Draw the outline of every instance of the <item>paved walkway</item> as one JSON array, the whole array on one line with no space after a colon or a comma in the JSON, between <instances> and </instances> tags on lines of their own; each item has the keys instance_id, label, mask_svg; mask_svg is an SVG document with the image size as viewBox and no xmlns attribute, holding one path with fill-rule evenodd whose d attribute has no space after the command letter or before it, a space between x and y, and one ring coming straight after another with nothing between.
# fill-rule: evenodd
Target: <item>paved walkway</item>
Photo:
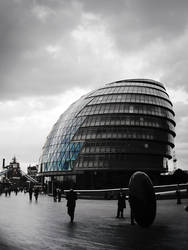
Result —
<instances>
[{"instance_id":1,"label":"paved walkway","mask_svg":"<svg viewBox=\"0 0 188 250\"><path fill-rule=\"evenodd\" d=\"M66 213L66 201L64 200L60 203L54 203L51 197L45 196L39 196L39 201L30 203L28 198L28 194L19 193L16 197L13 193L10 197L0 196L0 249L3 250L60 250L82 250L86 249L91 250L147 250L188 250L188 212L185 212L184 207L188 202L188 200L183 200L183 204L177 206L175 200L163 201L158 201L157 210L157 216L153 225L149 228L144 229L136 225L131 227L129 216L129 208L128 203L125 215L125 219L116 219L116 201L112 200L78 200L75 215L75 222L71 224Z\"/></svg>"}]
</instances>

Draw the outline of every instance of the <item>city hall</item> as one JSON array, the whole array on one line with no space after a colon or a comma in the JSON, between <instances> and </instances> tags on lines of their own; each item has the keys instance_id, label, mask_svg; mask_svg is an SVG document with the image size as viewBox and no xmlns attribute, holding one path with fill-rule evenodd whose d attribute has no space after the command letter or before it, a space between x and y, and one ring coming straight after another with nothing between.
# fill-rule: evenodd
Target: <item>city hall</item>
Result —
<instances>
[{"instance_id":1,"label":"city hall","mask_svg":"<svg viewBox=\"0 0 188 250\"><path fill-rule=\"evenodd\" d=\"M173 106L164 85L157 81L149 79L127 79L109 83L83 96L75 102L62 114L54 125L45 142L39 162L40 170L39 174L43 179L44 182L50 184L54 182L60 183L66 188L74 184L75 187L81 189L88 189L111 188L126 186L131 175L138 170L146 172L156 184L161 173L168 172L168 160L172 158L172 149L174 148L175 124Z\"/></svg>"}]
</instances>

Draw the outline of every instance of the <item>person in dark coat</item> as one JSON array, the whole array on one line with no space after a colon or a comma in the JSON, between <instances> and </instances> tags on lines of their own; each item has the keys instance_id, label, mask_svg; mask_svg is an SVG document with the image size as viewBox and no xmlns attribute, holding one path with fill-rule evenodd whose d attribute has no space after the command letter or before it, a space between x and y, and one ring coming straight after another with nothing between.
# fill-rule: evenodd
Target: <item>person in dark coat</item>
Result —
<instances>
[{"instance_id":1,"label":"person in dark coat","mask_svg":"<svg viewBox=\"0 0 188 250\"><path fill-rule=\"evenodd\" d=\"M57 190L57 194L58 202L61 202L61 189L59 187Z\"/></svg>"},{"instance_id":2,"label":"person in dark coat","mask_svg":"<svg viewBox=\"0 0 188 250\"><path fill-rule=\"evenodd\" d=\"M122 190L121 188L117 198L118 200L118 205L117 214L116 218L120 218L118 217L124 218L123 214L124 210L125 207L126 209L126 196L122 191Z\"/></svg>"},{"instance_id":3,"label":"person in dark coat","mask_svg":"<svg viewBox=\"0 0 188 250\"><path fill-rule=\"evenodd\" d=\"M53 197L55 203L57 200L57 190L54 186L53 193Z\"/></svg>"},{"instance_id":4,"label":"person in dark coat","mask_svg":"<svg viewBox=\"0 0 188 250\"><path fill-rule=\"evenodd\" d=\"M18 192L18 188L16 186L14 190L15 194L16 196Z\"/></svg>"},{"instance_id":5,"label":"person in dark coat","mask_svg":"<svg viewBox=\"0 0 188 250\"><path fill-rule=\"evenodd\" d=\"M28 191L29 193L29 197L30 201L32 201L33 189L31 186Z\"/></svg>"},{"instance_id":6,"label":"person in dark coat","mask_svg":"<svg viewBox=\"0 0 188 250\"><path fill-rule=\"evenodd\" d=\"M177 185L176 196L177 200L177 204L181 204L181 193L179 188L179 184Z\"/></svg>"},{"instance_id":7,"label":"person in dark coat","mask_svg":"<svg viewBox=\"0 0 188 250\"><path fill-rule=\"evenodd\" d=\"M5 193L6 198L8 193L8 189L9 188L5 187L4 191Z\"/></svg>"},{"instance_id":8,"label":"person in dark coat","mask_svg":"<svg viewBox=\"0 0 188 250\"><path fill-rule=\"evenodd\" d=\"M9 196L11 196L12 189L10 188L12 187L9 187L8 192Z\"/></svg>"},{"instance_id":9,"label":"person in dark coat","mask_svg":"<svg viewBox=\"0 0 188 250\"><path fill-rule=\"evenodd\" d=\"M36 202L38 201L39 189L36 187L34 190L34 194Z\"/></svg>"},{"instance_id":10,"label":"person in dark coat","mask_svg":"<svg viewBox=\"0 0 188 250\"><path fill-rule=\"evenodd\" d=\"M77 194L73 189L69 189L71 190L66 194L67 204L67 211L69 216L70 216L71 221L72 223L74 219L75 205L76 207Z\"/></svg>"}]
</instances>

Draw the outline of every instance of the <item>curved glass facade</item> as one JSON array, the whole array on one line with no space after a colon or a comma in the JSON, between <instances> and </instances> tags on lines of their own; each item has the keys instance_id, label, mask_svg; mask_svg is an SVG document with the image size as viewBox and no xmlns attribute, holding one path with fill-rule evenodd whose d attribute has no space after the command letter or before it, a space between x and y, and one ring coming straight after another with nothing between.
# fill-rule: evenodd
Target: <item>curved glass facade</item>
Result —
<instances>
[{"instance_id":1,"label":"curved glass facade","mask_svg":"<svg viewBox=\"0 0 188 250\"><path fill-rule=\"evenodd\" d=\"M70 106L66 112L62 114L53 128L46 140L40 160L41 171L44 175L61 173L63 174L70 173L74 174L81 173L85 171L133 171L138 170L164 172L167 168L167 159L171 159L171 151L174 146L175 128L174 114L173 107L165 88L163 84L154 80L142 79L131 79L110 83L101 88L91 92L81 98Z\"/></svg>"}]
</instances>

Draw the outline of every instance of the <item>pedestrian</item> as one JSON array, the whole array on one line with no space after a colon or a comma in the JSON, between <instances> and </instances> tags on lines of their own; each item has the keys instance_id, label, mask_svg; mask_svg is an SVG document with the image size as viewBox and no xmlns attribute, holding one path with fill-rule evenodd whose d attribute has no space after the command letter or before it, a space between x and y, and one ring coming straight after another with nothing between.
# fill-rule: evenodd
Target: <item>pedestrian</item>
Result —
<instances>
[{"instance_id":1,"label":"pedestrian","mask_svg":"<svg viewBox=\"0 0 188 250\"><path fill-rule=\"evenodd\" d=\"M75 205L76 207L77 194L73 189L69 189L71 190L66 194L67 204L67 212L70 217L71 221L72 223L74 219Z\"/></svg>"},{"instance_id":2,"label":"pedestrian","mask_svg":"<svg viewBox=\"0 0 188 250\"><path fill-rule=\"evenodd\" d=\"M12 190L10 186L8 189L8 193L10 197L11 196L11 192Z\"/></svg>"},{"instance_id":3,"label":"pedestrian","mask_svg":"<svg viewBox=\"0 0 188 250\"><path fill-rule=\"evenodd\" d=\"M33 189L30 185L28 192L29 192L29 200L32 201Z\"/></svg>"},{"instance_id":4,"label":"pedestrian","mask_svg":"<svg viewBox=\"0 0 188 250\"><path fill-rule=\"evenodd\" d=\"M59 187L57 190L57 194L58 202L61 202L61 189Z\"/></svg>"},{"instance_id":5,"label":"pedestrian","mask_svg":"<svg viewBox=\"0 0 188 250\"><path fill-rule=\"evenodd\" d=\"M14 190L16 196L17 196L18 190L18 188L16 186Z\"/></svg>"},{"instance_id":6,"label":"pedestrian","mask_svg":"<svg viewBox=\"0 0 188 250\"><path fill-rule=\"evenodd\" d=\"M125 208L126 208L126 196L122 191L122 190L121 188L117 198L118 199L118 203L117 214L116 218L120 218L118 217L124 218L124 217L123 213Z\"/></svg>"},{"instance_id":7,"label":"pedestrian","mask_svg":"<svg viewBox=\"0 0 188 250\"><path fill-rule=\"evenodd\" d=\"M181 194L179 188L179 183L177 186L176 194L177 200L177 204L181 204Z\"/></svg>"},{"instance_id":8,"label":"pedestrian","mask_svg":"<svg viewBox=\"0 0 188 250\"><path fill-rule=\"evenodd\" d=\"M53 197L55 203L57 200L57 190L54 186L53 191Z\"/></svg>"},{"instance_id":9,"label":"pedestrian","mask_svg":"<svg viewBox=\"0 0 188 250\"><path fill-rule=\"evenodd\" d=\"M5 196L7 197L8 192L8 188L6 187L4 188Z\"/></svg>"},{"instance_id":10,"label":"pedestrian","mask_svg":"<svg viewBox=\"0 0 188 250\"><path fill-rule=\"evenodd\" d=\"M34 190L35 201L37 202L38 200L39 190L37 186Z\"/></svg>"}]
</instances>

